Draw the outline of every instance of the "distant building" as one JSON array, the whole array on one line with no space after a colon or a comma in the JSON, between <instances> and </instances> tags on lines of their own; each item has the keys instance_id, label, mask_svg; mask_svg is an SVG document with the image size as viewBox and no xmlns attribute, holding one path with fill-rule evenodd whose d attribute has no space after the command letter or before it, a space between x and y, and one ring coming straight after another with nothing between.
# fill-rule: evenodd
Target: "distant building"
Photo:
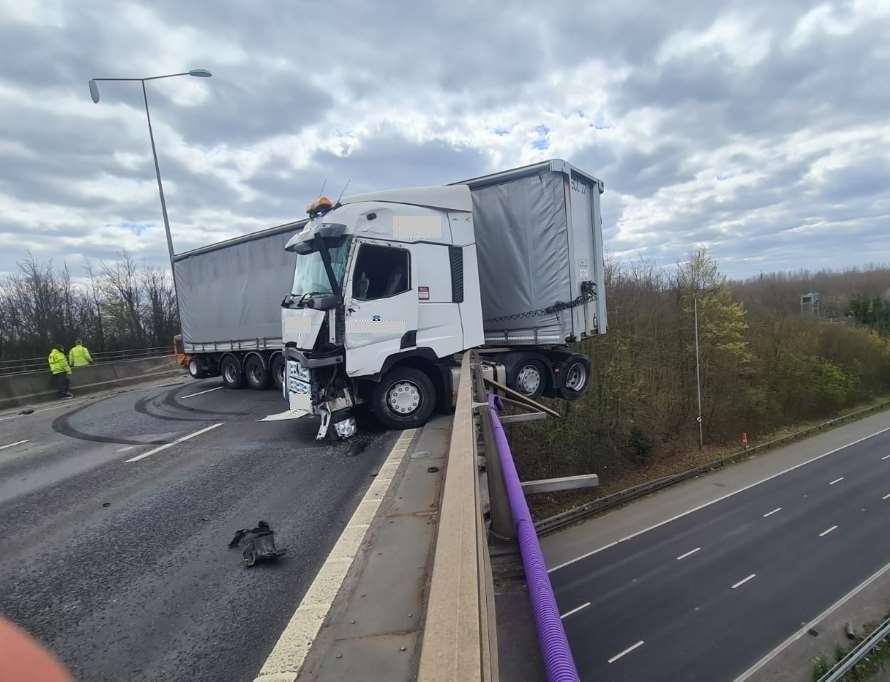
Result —
<instances>
[{"instance_id":1,"label":"distant building","mask_svg":"<svg viewBox=\"0 0 890 682\"><path fill-rule=\"evenodd\" d=\"M801 295L800 300L801 315L820 319L822 316L821 295L817 292L810 292Z\"/></svg>"}]
</instances>

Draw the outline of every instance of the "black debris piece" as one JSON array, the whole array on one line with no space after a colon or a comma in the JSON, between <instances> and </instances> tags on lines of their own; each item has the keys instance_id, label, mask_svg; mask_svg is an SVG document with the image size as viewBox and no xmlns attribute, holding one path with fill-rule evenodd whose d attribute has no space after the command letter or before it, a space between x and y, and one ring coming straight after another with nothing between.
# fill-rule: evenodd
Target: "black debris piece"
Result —
<instances>
[{"instance_id":1,"label":"black debris piece","mask_svg":"<svg viewBox=\"0 0 890 682\"><path fill-rule=\"evenodd\" d=\"M30 408L28 409L23 410L18 414L24 415L28 415L33 413L34 411L35 410Z\"/></svg>"},{"instance_id":2,"label":"black debris piece","mask_svg":"<svg viewBox=\"0 0 890 682\"><path fill-rule=\"evenodd\" d=\"M276 559L286 553L286 548L277 548L274 539L274 532L266 521L260 520L255 528L249 529L240 529L229 543L229 548L233 548L244 542L246 543L242 554L242 559L245 567L251 567L258 561Z\"/></svg>"}]
</instances>

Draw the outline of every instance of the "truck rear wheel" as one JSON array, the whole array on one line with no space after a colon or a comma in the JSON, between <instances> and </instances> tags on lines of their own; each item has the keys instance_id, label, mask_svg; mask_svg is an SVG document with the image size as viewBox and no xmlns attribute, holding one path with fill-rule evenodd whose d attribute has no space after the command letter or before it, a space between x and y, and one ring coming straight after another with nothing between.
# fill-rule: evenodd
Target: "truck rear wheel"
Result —
<instances>
[{"instance_id":1,"label":"truck rear wheel","mask_svg":"<svg viewBox=\"0 0 890 682\"><path fill-rule=\"evenodd\" d=\"M266 367L261 358L255 355L251 355L246 359L244 370L246 381L249 388L256 390L264 390L269 387L271 378L271 373Z\"/></svg>"},{"instance_id":2,"label":"truck rear wheel","mask_svg":"<svg viewBox=\"0 0 890 682\"><path fill-rule=\"evenodd\" d=\"M272 358L270 364L272 380L276 389L281 391L284 383L285 360L281 353L276 353Z\"/></svg>"},{"instance_id":3,"label":"truck rear wheel","mask_svg":"<svg viewBox=\"0 0 890 682\"><path fill-rule=\"evenodd\" d=\"M242 369L241 364L236 357L230 355L224 357L220 365L220 370L224 386L231 389L239 389L243 387L244 383L244 375Z\"/></svg>"},{"instance_id":4,"label":"truck rear wheel","mask_svg":"<svg viewBox=\"0 0 890 682\"><path fill-rule=\"evenodd\" d=\"M547 368L542 361L529 358L520 361L513 366L508 377L508 386L532 399L537 398L543 393L547 386Z\"/></svg>"},{"instance_id":5,"label":"truck rear wheel","mask_svg":"<svg viewBox=\"0 0 890 682\"><path fill-rule=\"evenodd\" d=\"M590 381L590 365L589 361L586 357L579 355L572 355L563 365L560 372L561 380L561 384L559 391L562 398L566 400L576 400L583 396L587 389Z\"/></svg>"},{"instance_id":6,"label":"truck rear wheel","mask_svg":"<svg viewBox=\"0 0 890 682\"><path fill-rule=\"evenodd\" d=\"M197 358L191 357L188 363L188 372L192 378L197 379L205 377L206 373L202 369L200 364Z\"/></svg>"},{"instance_id":7,"label":"truck rear wheel","mask_svg":"<svg viewBox=\"0 0 890 682\"><path fill-rule=\"evenodd\" d=\"M433 383L424 372L410 367L397 367L387 374L374 388L372 399L372 409L378 420L385 426L392 429L406 429L419 427L426 423L436 406L436 395Z\"/></svg>"}]
</instances>

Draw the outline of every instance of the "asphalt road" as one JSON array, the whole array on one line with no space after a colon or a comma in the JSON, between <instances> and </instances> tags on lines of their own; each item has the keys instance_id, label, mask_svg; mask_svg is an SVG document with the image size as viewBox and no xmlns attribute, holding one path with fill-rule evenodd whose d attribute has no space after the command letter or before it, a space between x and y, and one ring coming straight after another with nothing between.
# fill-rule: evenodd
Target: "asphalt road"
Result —
<instances>
[{"instance_id":1,"label":"asphalt road","mask_svg":"<svg viewBox=\"0 0 890 682\"><path fill-rule=\"evenodd\" d=\"M733 680L775 646L890 561L890 431L885 431L652 529L550 571L578 670L584 680Z\"/></svg>"},{"instance_id":2,"label":"asphalt road","mask_svg":"<svg viewBox=\"0 0 890 682\"><path fill-rule=\"evenodd\" d=\"M56 653L79 680L252 680L320 567L388 451L396 433L367 432L346 443L330 444L314 441L315 426L311 421L257 422L285 408L277 392L215 390L219 379L138 388L107 397L41 405L31 415L0 414L0 613L24 627ZM226 547L236 530L254 526L260 518L269 522L288 553L279 563L246 569L240 564L240 551ZM159 448L211 426L191 439Z\"/></svg>"}]
</instances>

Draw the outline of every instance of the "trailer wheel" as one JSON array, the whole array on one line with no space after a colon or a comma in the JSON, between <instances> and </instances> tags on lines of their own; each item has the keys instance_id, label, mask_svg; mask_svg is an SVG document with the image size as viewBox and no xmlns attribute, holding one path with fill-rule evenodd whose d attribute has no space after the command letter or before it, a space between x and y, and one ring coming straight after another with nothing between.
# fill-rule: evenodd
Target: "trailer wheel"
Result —
<instances>
[{"instance_id":1,"label":"trailer wheel","mask_svg":"<svg viewBox=\"0 0 890 682\"><path fill-rule=\"evenodd\" d=\"M193 379L199 379L205 377L206 373L202 369L196 357L190 357L187 368L190 375Z\"/></svg>"},{"instance_id":2,"label":"trailer wheel","mask_svg":"<svg viewBox=\"0 0 890 682\"><path fill-rule=\"evenodd\" d=\"M249 388L256 390L264 390L270 386L271 374L259 356L255 355L249 355L245 363L244 370L246 381Z\"/></svg>"},{"instance_id":3,"label":"trailer wheel","mask_svg":"<svg viewBox=\"0 0 890 682\"><path fill-rule=\"evenodd\" d=\"M372 408L378 420L387 428L396 429L416 428L426 423L436 406L436 395L433 383L424 372L410 367L397 367L388 373L374 388L372 398Z\"/></svg>"},{"instance_id":4,"label":"trailer wheel","mask_svg":"<svg viewBox=\"0 0 890 682\"><path fill-rule=\"evenodd\" d=\"M236 357L229 355L223 358L220 365L220 371L222 376L222 380L225 387L231 389L239 389L243 387L244 383L244 375L242 369L241 364Z\"/></svg>"},{"instance_id":5,"label":"trailer wheel","mask_svg":"<svg viewBox=\"0 0 890 682\"><path fill-rule=\"evenodd\" d=\"M272 380L276 389L281 391L284 383L285 362L282 353L276 353L272 358L270 363Z\"/></svg>"},{"instance_id":6,"label":"trailer wheel","mask_svg":"<svg viewBox=\"0 0 890 682\"><path fill-rule=\"evenodd\" d=\"M566 400L576 400L583 396L588 387L590 379L590 362L586 357L578 355L572 355L563 365L560 372L561 380L561 385L559 391L562 398Z\"/></svg>"},{"instance_id":7,"label":"trailer wheel","mask_svg":"<svg viewBox=\"0 0 890 682\"><path fill-rule=\"evenodd\" d=\"M547 369L542 361L529 358L516 363L511 369L508 378L508 386L532 399L539 397L547 387Z\"/></svg>"}]
</instances>

